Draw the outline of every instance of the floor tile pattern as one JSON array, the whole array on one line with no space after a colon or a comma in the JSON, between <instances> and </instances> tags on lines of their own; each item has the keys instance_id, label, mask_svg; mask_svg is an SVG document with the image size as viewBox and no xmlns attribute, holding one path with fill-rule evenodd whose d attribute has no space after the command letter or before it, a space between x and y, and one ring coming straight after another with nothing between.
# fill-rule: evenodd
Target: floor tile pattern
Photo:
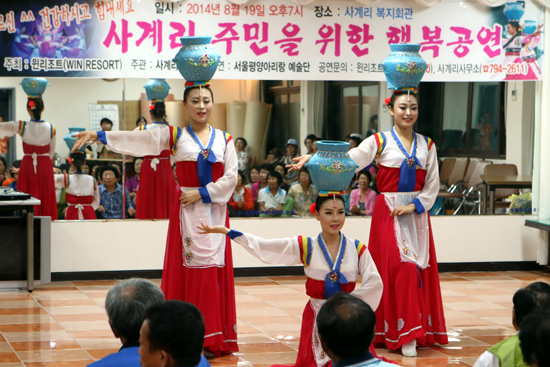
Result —
<instances>
[{"instance_id":1,"label":"floor tile pattern","mask_svg":"<svg viewBox=\"0 0 550 367\"><path fill-rule=\"evenodd\" d=\"M104 300L108 290L114 281L91 281L55 282L37 288L32 294L22 290L0 290L0 367L81 367L118 350L120 342L114 338L108 324L104 308ZM440 273L441 288L449 337L449 345L420 349L417 358L405 358L397 351L377 349L378 353L406 367L457 366L471 366L489 346L515 333L511 324L512 296L516 290L535 281L550 282L550 275L542 272L472 272L466 273ZM240 352L233 355L210 360L212 366L266 367L275 364L290 364L295 362L299 341L302 311L308 299L305 293L305 278L298 276L282 276L278 277L244 277L235 279Z\"/></svg>"}]
</instances>

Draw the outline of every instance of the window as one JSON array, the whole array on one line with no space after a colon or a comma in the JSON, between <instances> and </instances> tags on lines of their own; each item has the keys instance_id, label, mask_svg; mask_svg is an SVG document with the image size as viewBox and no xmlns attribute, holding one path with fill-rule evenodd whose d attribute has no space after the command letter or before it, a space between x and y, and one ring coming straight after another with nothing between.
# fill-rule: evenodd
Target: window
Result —
<instances>
[{"instance_id":1,"label":"window","mask_svg":"<svg viewBox=\"0 0 550 367\"><path fill-rule=\"evenodd\" d=\"M435 82L420 83L419 90L420 105L417 126L418 132L432 138L438 147L438 156L459 156L489 158L505 158L506 150L506 138L504 118L504 82L472 82L468 83L452 82L445 83Z\"/></svg>"}]
</instances>

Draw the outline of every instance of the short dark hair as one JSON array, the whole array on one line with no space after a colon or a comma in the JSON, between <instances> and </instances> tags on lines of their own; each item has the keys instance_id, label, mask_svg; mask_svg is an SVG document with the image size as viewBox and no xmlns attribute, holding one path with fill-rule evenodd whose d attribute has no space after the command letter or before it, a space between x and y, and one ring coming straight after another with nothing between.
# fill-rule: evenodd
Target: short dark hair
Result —
<instances>
[{"instance_id":1,"label":"short dark hair","mask_svg":"<svg viewBox=\"0 0 550 367\"><path fill-rule=\"evenodd\" d=\"M368 172L370 171L365 169L363 170L362 170L358 173L357 180L359 179L361 175L366 175L370 182L371 181L372 183L372 176L370 172Z\"/></svg>"},{"instance_id":2,"label":"short dark hair","mask_svg":"<svg viewBox=\"0 0 550 367\"><path fill-rule=\"evenodd\" d=\"M105 165L98 169L98 177L103 180L103 176L104 172L108 171L112 171L115 175L116 179L118 180L120 176L118 171L114 166L110 165Z\"/></svg>"},{"instance_id":3,"label":"short dark hair","mask_svg":"<svg viewBox=\"0 0 550 367\"><path fill-rule=\"evenodd\" d=\"M313 141L312 142L317 140L317 139L316 135L312 134L308 134L305 139L304 142L305 145L308 139Z\"/></svg>"},{"instance_id":4,"label":"short dark hair","mask_svg":"<svg viewBox=\"0 0 550 367\"><path fill-rule=\"evenodd\" d=\"M274 169L279 166L282 166L285 173L286 175L287 171L288 171L284 162L278 162L274 165L273 169Z\"/></svg>"},{"instance_id":5,"label":"short dark hair","mask_svg":"<svg viewBox=\"0 0 550 367\"><path fill-rule=\"evenodd\" d=\"M145 157L134 157L133 162L133 166L134 172L135 174L135 167L136 163L138 160L142 160L143 162L144 158Z\"/></svg>"},{"instance_id":6,"label":"short dark hair","mask_svg":"<svg viewBox=\"0 0 550 367\"><path fill-rule=\"evenodd\" d=\"M374 338L376 319L375 313L367 303L360 299L348 293L340 292L330 298L321 308L316 320L317 327L322 340L328 349L335 355L343 359L359 357L368 353L371 344Z\"/></svg>"},{"instance_id":7,"label":"short dark hair","mask_svg":"<svg viewBox=\"0 0 550 367\"><path fill-rule=\"evenodd\" d=\"M142 116L140 117L136 120L136 126L140 126L138 125L142 122L146 125L147 125L147 121L145 117Z\"/></svg>"},{"instance_id":8,"label":"short dark hair","mask_svg":"<svg viewBox=\"0 0 550 367\"><path fill-rule=\"evenodd\" d=\"M238 170L238 174L241 178L242 182L242 185L245 185L247 181L247 178L245 174L242 170Z\"/></svg>"},{"instance_id":9,"label":"short dark hair","mask_svg":"<svg viewBox=\"0 0 550 367\"><path fill-rule=\"evenodd\" d=\"M356 146L359 146L361 144L362 140L361 138L360 140L360 138L356 136L351 136L351 135L346 138L346 143L348 140L352 140L356 142Z\"/></svg>"},{"instance_id":10,"label":"short dark hair","mask_svg":"<svg viewBox=\"0 0 550 367\"><path fill-rule=\"evenodd\" d=\"M523 359L526 364L531 366L536 363L540 367L550 367L550 350L548 347L550 344L550 311L540 309L528 315L523 322L519 333L520 347L523 355Z\"/></svg>"},{"instance_id":11,"label":"short dark hair","mask_svg":"<svg viewBox=\"0 0 550 367\"><path fill-rule=\"evenodd\" d=\"M187 100L188 96L192 90L197 89L199 89L199 86L194 86L192 87L186 88L183 95L183 101L187 103ZM212 103L214 102L214 98L213 91L207 86L201 86L201 88L209 91L211 95Z\"/></svg>"},{"instance_id":12,"label":"short dark hair","mask_svg":"<svg viewBox=\"0 0 550 367\"><path fill-rule=\"evenodd\" d=\"M239 137L235 140L237 141L241 140L243 143L243 148L246 148L248 144L246 139L243 137Z\"/></svg>"},{"instance_id":13,"label":"short dark hair","mask_svg":"<svg viewBox=\"0 0 550 367\"><path fill-rule=\"evenodd\" d=\"M263 170L267 170L268 172L273 171L273 165L269 163L262 163L259 167L259 171Z\"/></svg>"},{"instance_id":14,"label":"short dark hair","mask_svg":"<svg viewBox=\"0 0 550 367\"><path fill-rule=\"evenodd\" d=\"M140 331L144 318L145 311L150 305L164 300L164 295L160 288L149 280L137 278L132 278L119 281L112 287L108 291L105 301L105 308L111 325L118 334L128 340L135 342L139 341Z\"/></svg>"},{"instance_id":15,"label":"short dark hair","mask_svg":"<svg viewBox=\"0 0 550 367\"><path fill-rule=\"evenodd\" d=\"M525 317L534 310L543 306L550 307L550 285L544 282L535 282L523 288L519 289L513 296L514 312L517 325L520 326L520 325Z\"/></svg>"},{"instance_id":16,"label":"short dark hair","mask_svg":"<svg viewBox=\"0 0 550 367\"><path fill-rule=\"evenodd\" d=\"M8 165L6 159L4 157L0 156L0 161L3 163L5 170L4 172L8 170Z\"/></svg>"},{"instance_id":17,"label":"short dark hair","mask_svg":"<svg viewBox=\"0 0 550 367\"><path fill-rule=\"evenodd\" d=\"M102 118L100 121L100 125L102 125L104 123L110 124L112 127L113 123L109 118Z\"/></svg>"},{"instance_id":18,"label":"short dark hair","mask_svg":"<svg viewBox=\"0 0 550 367\"><path fill-rule=\"evenodd\" d=\"M283 183L283 179L280 173L274 170L273 170L269 172L266 178L266 180L270 178L270 177L274 177L276 178L278 182L278 186L279 186Z\"/></svg>"},{"instance_id":19,"label":"short dark hair","mask_svg":"<svg viewBox=\"0 0 550 367\"><path fill-rule=\"evenodd\" d=\"M147 336L150 346L150 351L153 352L160 349L170 354L174 361L174 366L195 366L199 364L203 348L205 329L202 315L196 306L186 302L174 300L170 300L154 304L147 309L144 317L148 322L149 330Z\"/></svg>"}]
</instances>

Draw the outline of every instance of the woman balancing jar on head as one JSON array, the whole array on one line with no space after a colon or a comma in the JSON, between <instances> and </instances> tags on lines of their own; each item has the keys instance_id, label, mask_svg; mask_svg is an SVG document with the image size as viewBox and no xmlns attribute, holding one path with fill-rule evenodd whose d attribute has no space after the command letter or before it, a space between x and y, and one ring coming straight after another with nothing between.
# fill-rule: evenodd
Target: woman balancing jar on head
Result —
<instances>
[{"instance_id":1,"label":"woman balancing jar on head","mask_svg":"<svg viewBox=\"0 0 550 367\"><path fill-rule=\"evenodd\" d=\"M137 219L168 219L170 215L171 205L176 198L174 189L175 185L175 180L170 157L171 153L170 149L165 149L158 154L145 156L141 165L139 177L139 187L137 190L135 199ZM147 96L151 103L149 108L152 124L142 125L134 129L137 131L161 129L168 131L169 126L164 121L166 110L164 100L168 95L170 87L164 79L151 79L145 86Z\"/></svg>"},{"instance_id":2,"label":"woman balancing jar on head","mask_svg":"<svg viewBox=\"0 0 550 367\"><path fill-rule=\"evenodd\" d=\"M27 105L27 111L31 117L31 121L21 121L0 123L0 137L10 137L16 134L22 136L24 156L21 163L17 186L20 191L27 193L40 200L41 204L35 207L35 216L50 216L53 220L57 220L57 206L53 173L52 159L55 153L56 141L56 130L52 124L41 120L41 116L44 110L44 103L42 99L42 95L48 83L45 78L24 78L21 84L28 96Z\"/></svg>"},{"instance_id":3,"label":"woman balancing jar on head","mask_svg":"<svg viewBox=\"0 0 550 367\"><path fill-rule=\"evenodd\" d=\"M227 133L213 128L207 123L213 108L213 94L207 83L198 81L184 90L183 106L189 117L190 124L184 129L175 127L129 132L85 132L78 134L77 148L91 139L99 139L111 149L123 154L156 156L169 149L177 163L176 171L181 190L180 196L174 200L171 210L161 288L167 299L185 301L196 305L203 315L205 324L204 348L206 356L216 356L238 351L234 284L232 258L230 239L220 234L199 235L197 227L201 222L211 225L229 224L227 205L237 183L237 159L233 138Z\"/></svg>"},{"instance_id":4,"label":"woman balancing jar on head","mask_svg":"<svg viewBox=\"0 0 550 367\"><path fill-rule=\"evenodd\" d=\"M222 226L211 226L203 224L198 228L205 233L226 235L243 247L254 256L266 263L292 265L303 264L306 277L306 293L310 298L303 311L298 357L294 367L318 367L329 366L331 361L322 349L315 323L316 317L323 303L332 295L341 292L349 292L365 301L375 310L378 306L382 292L382 283L376 267L365 245L358 240L346 237L341 231L345 222L344 200L339 196L318 196L313 211L321 226L321 233L314 237L299 236L291 238L266 239L250 234L238 232ZM362 278L359 288L355 289L359 274ZM374 355L374 350L371 345L371 351Z\"/></svg>"},{"instance_id":5,"label":"woman balancing jar on head","mask_svg":"<svg viewBox=\"0 0 550 367\"><path fill-rule=\"evenodd\" d=\"M389 350L401 349L404 356L416 356L416 345L425 346L448 343L442 304L436 256L428 211L435 201L439 190L439 180L436 148L431 139L414 132L413 127L417 119L419 102L415 89L422 76L416 69L425 70L425 64L417 53L421 45L390 45L392 51L399 50L400 61L395 67L390 63L392 55L383 63L389 87L395 91L386 102L395 123L391 131L375 134L365 140L356 148L348 152L361 170L375 159L379 167L377 183L380 192L374 206L369 243L369 250L384 283L383 294L380 305L376 311L376 331L375 344L384 344ZM309 157L301 157L291 169L300 169ZM412 72L401 65L413 68ZM411 76L416 76L416 80L410 80ZM406 59L414 56L413 60Z\"/></svg>"}]
</instances>

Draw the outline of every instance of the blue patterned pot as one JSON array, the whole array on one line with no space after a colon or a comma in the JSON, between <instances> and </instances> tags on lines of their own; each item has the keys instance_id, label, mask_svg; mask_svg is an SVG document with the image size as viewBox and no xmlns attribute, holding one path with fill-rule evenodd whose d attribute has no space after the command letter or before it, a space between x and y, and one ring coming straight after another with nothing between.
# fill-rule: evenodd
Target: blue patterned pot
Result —
<instances>
[{"instance_id":1,"label":"blue patterned pot","mask_svg":"<svg viewBox=\"0 0 550 367\"><path fill-rule=\"evenodd\" d=\"M24 78L21 83L24 91L29 97L37 97L41 96L44 92L49 83L45 78Z\"/></svg>"},{"instance_id":2,"label":"blue patterned pot","mask_svg":"<svg viewBox=\"0 0 550 367\"><path fill-rule=\"evenodd\" d=\"M384 72L388 83L388 88L394 90L401 90L409 88L416 88L420 82L426 70L426 63L419 53L421 45L417 44L390 44L391 52L389 56L384 60L383 65Z\"/></svg>"},{"instance_id":3,"label":"blue patterned pot","mask_svg":"<svg viewBox=\"0 0 550 367\"><path fill-rule=\"evenodd\" d=\"M523 30L524 34L529 35L533 34L537 29L537 26L536 21L528 20L527 19L524 23L524 25Z\"/></svg>"},{"instance_id":4,"label":"blue patterned pot","mask_svg":"<svg viewBox=\"0 0 550 367\"><path fill-rule=\"evenodd\" d=\"M509 22L519 22L519 21L523 15L525 10L523 4L519 2L511 2L506 4L505 5L503 11L505 15Z\"/></svg>"},{"instance_id":5,"label":"blue patterned pot","mask_svg":"<svg viewBox=\"0 0 550 367\"><path fill-rule=\"evenodd\" d=\"M71 151L77 139L71 136L74 134L85 131L87 129L80 127L69 127L69 132L63 139ZM79 151L85 154L86 152L86 145L85 145L76 151Z\"/></svg>"},{"instance_id":6,"label":"blue patterned pot","mask_svg":"<svg viewBox=\"0 0 550 367\"><path fill-rule=\"evenodd\" d=\"M144 87L146 91L147 98L149 101L154 100L165 100L169 93L170 87L168 83L166 82L164 78L153 78L148 81Z\"/></svg>"},{"instance_id":7,"label":"blue patterned pot","mask_svg":"<svg viewBox=\"0 0 550 367\"><path fill-rule=\"evenodd\" d=\"M180 73L187 82L195 82L197 85L211 80L217 69L220 59L220 55L216 49L210 45L212 37L207 36L203 37L183 37L179 39L182 44L182 47L173 59L176 63L178 69Z\"/></svg>"},{"instance_id":8,"label":"blue patterned pot","mask_svg":"<svg viewBox=\"0 0 550 367\"><path fill-rule=\"evenodd\" d=\"M324 140L317 142L318 152L309 161L306 165L309 171L313 183L318 191L343 191L348 188L358 166L352 158L348 156L349 143L345 142L331 141Z\"/></svg>"}]
</instances>

